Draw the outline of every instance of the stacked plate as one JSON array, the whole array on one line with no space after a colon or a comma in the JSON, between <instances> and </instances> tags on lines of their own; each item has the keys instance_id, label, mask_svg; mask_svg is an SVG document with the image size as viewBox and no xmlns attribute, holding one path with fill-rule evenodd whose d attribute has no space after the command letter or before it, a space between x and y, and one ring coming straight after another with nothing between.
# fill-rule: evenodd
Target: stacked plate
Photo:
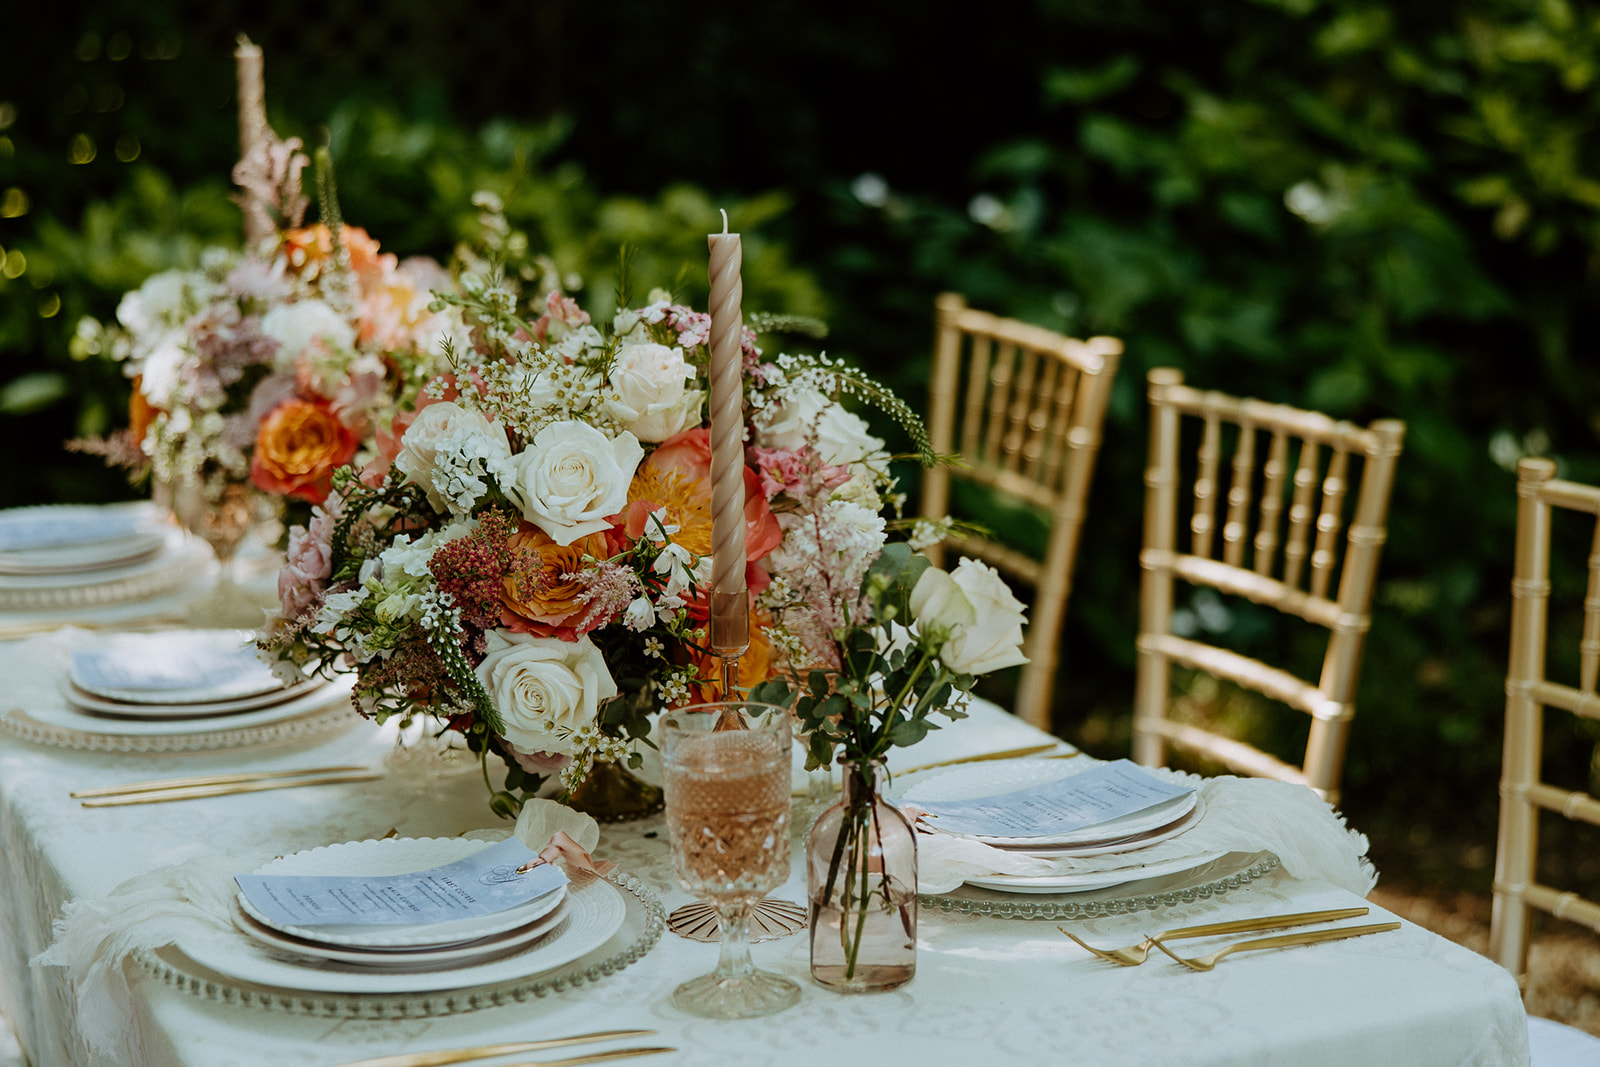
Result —
<instances>
[{"instance_id":1,"label":"stacked plate","mask_svg":"<svg viewBox=\"0 0 1600 1067\"><path fill-rule=\"evenodd\" d=\"M1009 836L982 833L956 834L1008 852L1045 859L1094 858L1091 864L1075 864L1072 872L1044 875L993 874L967 878L968 885L1005 892L1048 894L1085 892L1188 871L1216 860L1223 852L1192 852L1158 861L1146 851L1179 837L1201 823L1206 809L1196 790L1188 790L1120 817L1068 830ZM901 799L930 806L946 802L993 801L998 807L1049 784L1106 766L1085 756L1068 760L1009 760L970 764L906 777Z\"/></svg>"},{"instance_id":2,"label":"stacked plate","mask_svg":"<svg viewBox=\"0 0 1600 1067\"><path fill-rule=\"evenodd\" d=\"M241 937L229 939L197 934L180 940L176 946L194 962L219 974L257 984L302 991L367 994L415 993L471 987L536 976L562 967L604 945L622 925L627 909L621 891L600 877L574 874L570 881L533 898L489 914L416 924L297 923L275 918L242 891L232 901L232 920ZM404 838L353 842L310 850L277 859L254 873L265 876L374 878L409 874L463 861L494 843L476 840Z\"/></svg>"},{"instance_id":3,"label":"stacked plate","mask_svg":"<svg viewBox=\"0 0 1600 1067\"><path fill-rule=\"evenodd\" d=\"M190 582L211 559L210 549L200 540L180 531L166 511L149 502L107 505L57 505L0 510L0 612L57 612L127 604L167 594Z\"/></svg>"},{"instance_id":4,"label":"stacked plate","mask_svg":"<svg viewBox=\"0 0 1600 1067\"><path fill-rule=\"evenodd\" d=\"M147 722L201 722L207 729L227 725L256 725L296 716L327 702L321 679L307 679L286 684L256 657L251 632L236 630L178 630L153 633L122 633L97 635L72 651L70 671L61 692L70 710L95 718Z\"/></svg>"}]
</instances>

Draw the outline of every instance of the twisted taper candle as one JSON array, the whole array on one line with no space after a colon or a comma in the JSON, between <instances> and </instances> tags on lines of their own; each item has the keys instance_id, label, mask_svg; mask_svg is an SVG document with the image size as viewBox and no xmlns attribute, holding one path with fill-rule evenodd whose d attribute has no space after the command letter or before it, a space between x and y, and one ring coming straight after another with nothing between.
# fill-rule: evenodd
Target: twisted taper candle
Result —
<instances>
[{"instance_id":1,"label":"twisted taper candle","mask_svg":"<svg viewBox=\"0 0 1600 1067\"><path fill-rule=\"evenodd\" d=\"M262 49L240 33L235 53L238 94L241 160L247 160L270 135L264 100L264 62ZM247 186L240 193L244 218L246 248L253 250L275 235L276 229L271 218L256 192Z\"/></svg>"},{"instance_id":2,"label":"twisted taper candle","mask_svg":"<svg viewBox=\"0 0 1600 1067\"><path fill-rule=\"evenodd\" d=\"M710 331L710 419L713 563L710 623L710 646L727 661L735 658L749 645L749 611L746 581L742 353L742 247L739 233L727 233L727 219L724 211L724 233L709 235Z\"/></svg>"}]
</instances>

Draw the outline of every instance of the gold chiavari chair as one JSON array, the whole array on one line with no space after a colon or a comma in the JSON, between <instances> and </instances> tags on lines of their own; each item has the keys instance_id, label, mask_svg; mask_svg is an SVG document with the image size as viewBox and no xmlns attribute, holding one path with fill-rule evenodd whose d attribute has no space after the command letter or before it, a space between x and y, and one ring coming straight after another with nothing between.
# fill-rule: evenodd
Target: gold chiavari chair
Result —
<instances>
[{"instance_id":1,"label":"gold chiavari chair","mask_svg":"<svg viewBox=\"0 0 1600 1067\"><path fill-rule=\"evenodd\" d=\"M1024 667L1015 710L1026 721L1047 731L1062 621L1071 587L1072 571L1103 419L1123 345L1111 337L1077 340L1042 328L968 308L960 295L944 294L936 299L937 336L930 391L929 436L936 452L959 455L964 467L937 466L925 472L922 515L932 518L949 514L951 478L964 479L1031 505L1048 516L1051 531L1042 561L982 535L954 535L928 551L935 564L941 564L944 548L985 561L1035 590L1023 650L1030 662Z\"/></svg>"},{"instance_id":2,"label":"gold chiavari chair","mask_svg":"<svg viewBox=\"0 0 1600 1067\"><path fill-rule=\"evenodd\" d=\"M1175 368L1150 371L1151 436L1142 564L1141 612L1134 722L1134 759L1147 766L1163 765L1168 745L1198 753L1239 773L1305 784L1333 802L1336 798L1380 549L1384 539L1387 505L1405 424L1383 419L1364 428L1314 412L1189 388ZM1318 683L1240 653L1172 632L1174 582L1180 580L1269 607L1330 631ZM1304 762L1298 768L1241 741L1169 717L1171 664L1205 672L1298 709L1312 718ZM1186 427L1197 422L1199 439L1189 517L1189 550L1178 545L1180 446ZM1356 483L1354 511L1345 536L1340 537L1347 488ZM1225 474L1222 451L1230 440L1233 453Z\"/></svg>"},{"instance_id":3,"label":"gold chiavari chair","mask_svg":"<svg viewBox=\"0 0 1600 1067\"><path fill-rule=\"evenodd\" d=\"M1555 478L1555 464L1548 459L1528 458L1518 464L1519 505L1512 591L1511 643L1506 689L1506 716L1490 946L1490 955L1525 983L1531 910L1535 908L1600 931L1600 904L1540 883L1537 879L1538 815L1542 809L1571 819L1600 826L1600 798L1556 787L1541 781L1543 721L1546 706L1591 719L1600 719L1600 539L1600 488ZM1594 517L1595 529L1588 559L1588 577L1576 688L1546 678L1552 516L1562 510Z\"/></svg>"}]
</instances>

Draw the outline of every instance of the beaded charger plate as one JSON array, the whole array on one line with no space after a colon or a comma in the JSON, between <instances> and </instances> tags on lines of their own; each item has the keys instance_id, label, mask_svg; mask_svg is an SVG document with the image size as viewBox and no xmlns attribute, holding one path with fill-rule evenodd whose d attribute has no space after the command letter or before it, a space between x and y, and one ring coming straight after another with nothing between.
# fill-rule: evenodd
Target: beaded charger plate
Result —
<instances>
[{"instance_id":1,"label":"beaded charger plate","mask_svg":"<svg viewBox=\"0 0 1600 1067\"><path fill-rule=\"evenodd\" d=\"M948 912L1028 920L1084 919L1132 913L1219 896L1270 873L1280 865L1280 859L1270 851L1250 853L1234 852L1225 854L1200 867L1162 877L1134 881L1103 889L1072 893L1019 895L965 885L947 894L919 895L921 905Z\"/></svg>"},{"instance_id":2,"label":"beaded charger plate","mask_svg":"<svg viewBox=\"0 0 1600 1067\"><path fill-rule=\"evenodd\" d=\"M295 740L346 727L361 721L347 698L354 679L342 678L276 706L219 719L163 720L126 720L102 718L78 712L66 705L7 709L0 705L0 731L34 743L83 751L149 753L216 751Z\"/></svg>"},{"instance_id":3,"label":"beaded charger plate","mask_svg":"<svg viewBox=\"0 0 1600 1067\"><path fill-rule=\"evenodd\" d=\"M603 876L620 890L625 912L620 927L603 944L577 959L553 970L493 984L433 993L397 994L350 994L300 991L255 983L217 973L191 960L174 946L135 953L139 965L162 983L183 992L216 1002L285 1013L340 1018L388 1019L442 1016L524 1002L601 980L637 962L657 944L665 927L665 912L655 892L641 880L619 869Z\"/></svg>"}]
</instances>

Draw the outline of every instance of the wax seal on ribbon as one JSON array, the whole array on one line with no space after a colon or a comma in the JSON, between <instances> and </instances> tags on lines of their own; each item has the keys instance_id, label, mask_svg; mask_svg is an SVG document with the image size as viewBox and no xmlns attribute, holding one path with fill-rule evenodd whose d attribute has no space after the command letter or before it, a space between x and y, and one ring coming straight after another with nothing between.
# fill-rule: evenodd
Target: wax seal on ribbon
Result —
<instances>
[{"instance_id":1,"label":"wax seal on ribbon","mask_svg":"<svg viewBox=\"0 0 1600 1067\"><path fill-rule=\"evenodd\" d=\"M614 863L594 860L591 854L598 843L600 832L597 822L590 816L550 800L537 798L525 802L512 833L530 850L538 853L538 859L522 866L524 871L542 863L565 861L568 869L603 875L616 867Z\"/></svg>"}]
</instances>

